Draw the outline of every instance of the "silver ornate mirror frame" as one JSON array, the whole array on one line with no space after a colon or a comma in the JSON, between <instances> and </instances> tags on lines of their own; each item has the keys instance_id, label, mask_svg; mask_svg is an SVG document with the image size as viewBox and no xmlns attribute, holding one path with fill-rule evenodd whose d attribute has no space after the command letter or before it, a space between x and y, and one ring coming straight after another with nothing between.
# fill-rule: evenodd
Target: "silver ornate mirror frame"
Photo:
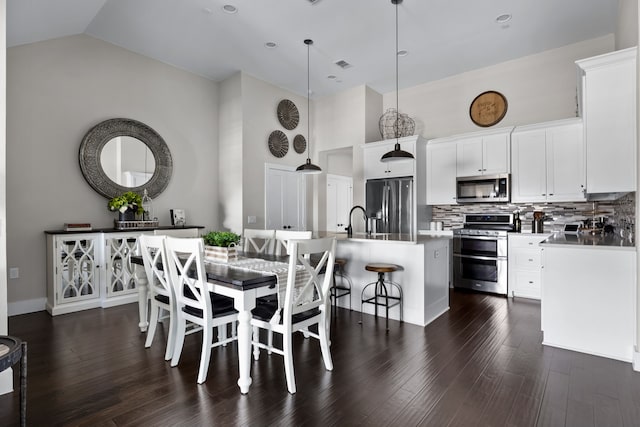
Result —
<instances>
[{"instance_id":1,"label":"silver ornate mirror frame","mask_svg":"<svg viewBox=\"0 0 640 427\"><path fill-rule=\"evenodd\" d=\"M162 137L154 130L143 123L132 119L115 118L106 120L96 125L87 132L82 141L79 151L79 161L82 174L91 187L107 198L112 198L127 191L133 191L141 194L146 187L150 197L155 199L167 186L172 174L173 165L171 153ZM108 141L119 136L130 136L143 142L151 151L155 160L155 169L151 178L144 185L137 187L125 187L116 183L109 178L102 167L100 159L102 150Z\"/></svg>"}]
</instances>

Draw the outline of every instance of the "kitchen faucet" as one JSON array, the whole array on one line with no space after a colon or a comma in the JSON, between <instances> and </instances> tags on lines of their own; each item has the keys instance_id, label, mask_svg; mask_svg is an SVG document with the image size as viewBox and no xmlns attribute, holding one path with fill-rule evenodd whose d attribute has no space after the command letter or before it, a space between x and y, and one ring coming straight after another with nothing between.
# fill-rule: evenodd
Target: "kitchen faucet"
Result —
<instances>
[{"instance_id":1,"label":"kitchen faucet","mask_svg":"<svg viewBox=\"0 0 640 427\"><path fill-rule=\"evenodd\" d=\"M368 217L367 217L365 209L361 206L359 205L355 205L357 206L352 207L349 214L349 223L347 228L346 228L348 237L351 237L353 233L351 220L352 218L352 214L354 210L358 209L362 210L364 222L365 224L365 231L368 235L369 234L368 221Z\"/></svg>"}]
</instances>

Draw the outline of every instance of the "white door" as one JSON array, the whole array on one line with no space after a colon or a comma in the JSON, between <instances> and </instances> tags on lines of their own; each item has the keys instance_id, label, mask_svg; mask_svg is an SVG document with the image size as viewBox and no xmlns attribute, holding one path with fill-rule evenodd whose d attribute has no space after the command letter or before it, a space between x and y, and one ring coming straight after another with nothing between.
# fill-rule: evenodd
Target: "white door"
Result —
<instances>
[{"instance_id":1,"label":"white door","mask_svg":"<svg viewBox=\"0 0 640 427\"><path fill-rule=\"evenodd\" d=\"M276 165L265 165L265 229L272 229L301 230L306 230L305 218L306 186L305 175L296 172L295 169L284 166Z\"/></svg>"},{"instance_id":2,"label":"white door","mask_svg":"<svg viewBox=\"0 0 640 427\"><path fill-rule=\"evenodd\" d=\"M335 175L327 175L327 196L326 205L327 209L326 230L333 232L344 232L348 224L348 214L352 204L352 178Z\"/></svg>"}]
</instances>

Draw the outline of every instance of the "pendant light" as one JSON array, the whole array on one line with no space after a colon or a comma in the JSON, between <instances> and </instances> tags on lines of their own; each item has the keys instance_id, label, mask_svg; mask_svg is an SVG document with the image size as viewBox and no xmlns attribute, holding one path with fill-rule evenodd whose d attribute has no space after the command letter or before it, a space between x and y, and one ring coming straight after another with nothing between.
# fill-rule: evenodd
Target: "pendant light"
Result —
<instances>
[{"instance_id":1,"label":"pendant light","mask_svg":"<svg viewBox=\"0 0 640 427\"><path fill-rule=\"evenodd\" d=\"M307 156L306 163L299 166L296 170L297 172L305 174L319 174L323 172L320 167L311 163L310 156L310 144L311 140L310 127L310 83L309 85L310 77L310 65L309 58L310 46L314 42L310 39L305 39L304 42L307 46L307 126L308 130L307 132L308 136L307 147Z\"/></svg>"},{"instance_id":2,"label":"pendant light","mask_svg":"<svg viewBox=\"0 0 640 427\"><path fill-rule=\"evenodd\" d=\"M401 149L399 141L400 134L399 111L398 91L399 93L398 77L398 5L404 0L391 0L391 3L395 5L395 15L396 19L395 28L396 29L395 38L396 43L395 50L396 78L396 119L393 127L396 138L396 143L394 149L384 154L381 159L381 162L389 162L415 160L414 156L410 153Z\"/></svg>"}]
</instances>

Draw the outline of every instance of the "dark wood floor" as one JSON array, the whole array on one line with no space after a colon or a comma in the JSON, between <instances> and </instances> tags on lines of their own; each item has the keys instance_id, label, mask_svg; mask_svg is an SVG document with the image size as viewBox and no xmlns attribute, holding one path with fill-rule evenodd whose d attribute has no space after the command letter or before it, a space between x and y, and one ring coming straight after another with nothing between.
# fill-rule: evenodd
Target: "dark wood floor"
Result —
<instances>
[{"instance_id":1,"label":"dark wood floor","mask_svg":"<svg viewBox=\"0 0 640 427\"><path fill-rule=\"evenodd\" d=\"M235 425L252 426L289 425L459 426L496 425L640 426L640 374L632 371L630 364L542 346L539 303L522 299L513 300L487 295L452 292L450 311L425 328L391 321L389 335L384 332L384 322L365 315L363 325L358 325L359 313L339 310L333 326L332 352L335 368L332 373L324 370L317 341L296 336L294 355L298 394L287 394L282 358L274 354L252 364L253 384L248 395L241 396L237 385L237 345L214 349L207 382L199 387L196 382L199 353L199 335L188 337L179 367L172 368L163 359L163 332L150 350L144 348L144 334L138 333L136 304L51 317L43 312L9 318L9 333L29 341L28 426L78 425L95 426ZM18 424L18 393L0 396L0 427Z\"/></svg>"}]
</instances>

